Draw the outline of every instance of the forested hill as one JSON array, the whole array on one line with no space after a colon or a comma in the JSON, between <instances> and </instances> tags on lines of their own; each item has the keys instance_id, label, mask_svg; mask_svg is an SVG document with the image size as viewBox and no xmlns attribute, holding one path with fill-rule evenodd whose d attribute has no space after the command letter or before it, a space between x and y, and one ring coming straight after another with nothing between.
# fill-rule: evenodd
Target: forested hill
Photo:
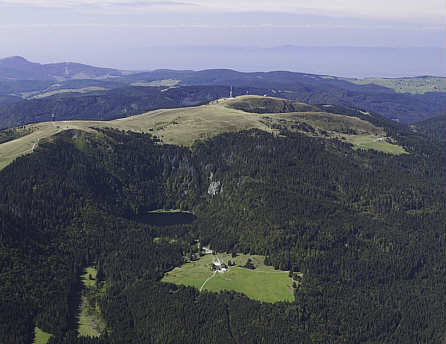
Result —
<instances>
[{"instance_id":1,"label":"forested hill","mask_svg":"<svg viewBox=\"0 0 446 344\"><path fill-rule=\"evenodd\" d=\"M255 128L279 135L287 135L287 131L298 132L311 136L316 136L328 139L335 139L352 144L355 149L371 149L392 154L405 154L409 152L398 143L404 137L414 136L405 128L376 114L369 113L356 109L330 105L315 106L272 97L246 95L233 98L222 98L200 106L193 106L169 109L160 109L129 117L108 121L89 120L61 121L46 109L39 109L48 113L44 116L51 117L52 121L26 125L10 129L0 130L0 170L20 156L31 153L42 139L50 137L64 130L74 129L92 132L97 128L110 128L140 132L148 132L159 137L161 142L191 147L196 140L201 140L227 132L235 132ZM206 90L198 87L174 88L175 92L161 91L162 96L153 103L147 102L153 106L171 106L173 92L180 97L174 101L191 103L196 98L212 96ZM99 96L91 107L85 106L85 112L76 118L94 117L98 115L87 112L102 109L106 114L99 113L103 117L111 115ZM132 100L131 96L124 98L128 104ZM73 110L74 106L65 108L69 112ZM146 89L137 89L143 95ZM132 103L131 108L136 108L138 104ZM216 91L226 91L217 86ZM239 90L233 87L233 94ZM51 104L57 106L57 102Z\"/></svg>"},{"instance_id":2,"label":"forested hill","mask_svg":"<svg viewBox=\"0 0 446 344\"><path fill-rule=\"evenodd\" d=\"M30 123L43 122L54 120L60 121L69 120L108 120L126 117L157 109L168 108L178 108L203 104L229 95L229 88L225 86L186 86L173 88L159 87L129 87L114 89L107 91L98 91L93 94L61 94L39 99L25 100L11 104L0 106L0 128L8 128ZM242 94L264 94L265 89L243 88L233 88L234 96Z\"/></svg>"},{"instance_id":3,"label":"forested hill","mask_svg":"<svg viewBox=\"0 0 446 344\"><path fill-rule=\"evenodd\" d=\"M255 129L238 133L227 133L197 143L190 149L160 144L148 135L106 129L91 134L70 129L39 145L33 154L20 158L0 172L0 343L31 344L34 326L54 335L48 343L365 343L441 343L445 338L446 314L445 195L446 173L444 169L445 151L417 136L400 136L400 143L412 153L397 156L371 151L353 150L349 144L287 132L277 136ZM197 240L219 251L251 253L266 256L265 262L283 270L300 271L303 275L302 283L294 290L295 301L290 303L259 303L234 292L211 293L160 282L164 273L182 264ZM97 283L101 290L94 301L106 322L106 333L95 339L77 338L75 318L80 275L84 267L93 264L98 270ZM138 220L148 211L159 208L192 210L197 219L190 225L154 227Z\"/></svg>"},{"instance_id":4,"label":"forested hill","mask_svg":"<svg viewBox=\"0 0 446 344\"><path fill-rule=\"evenodd\" d=\"M82 111L85 102L92 102L91 98L80 98L80 96L96 96L100 91L102 95L113 89L122 89L109 94L122 101L110 102L114 107L108 111L124 115L121 111L126 105L122 98L132 90L121 91L124 88L132 86L156 87L195 86L207 87L212 95L216 86L228 88L227 97L231 86L244 90L244 93L273 96L315 105L326 104L349 107L360 108L366 111L380 114L387 118L406 124L424 120L446 110L446 94L444 90L444 78L436 77L427 77L392 79L373 78L364 80L339 78L334 76L320 75L282 71L245 73L232 70L220 69L193 71L158 70L139 73L123 72L107 68L99 68L86 65L71 63L44 64L32 63L19 56L0 60L0 105L20 102L25 99L29 100L63 94L70 97L68 107L73 108L77 106ZM19 116L23 116L21 109L32 110L37 103L21 103L18 108L8 108L18 112ZM0 113L0 123L7 122L5 111L13 111L3 109ZM136 104L148 102L143 95L139 95L140 99L136 100ZM253 88L264 91L250 93ZM60 109L56 107L52 110L56 112ZM152 90L146 93L156 92Z\"/></svg>"},{"instance_id":5,"label":"forested hill","mask_svg":"<svg viewBox=\"0 0 446 344\"><path fill-rule=\"evenodd\" d=\"M116 69L95 67L83 64L67 62L61 63L42 64L31 62L20 56L11 57L0 59L0 80L37 80L58 81L83 78L84 79L106 78L117 77L124 74Z\"/></svg>"},{"instance_id":6,"label":"forested hill","mask_svg":"<svg viewBox=\"0 0 446 344\"><path fill-rule=\"evenodd\" d=\"M446 114L436 116L424 121L416 123L413 126L414 131L423 135L427 137L435 142L439 142L445 144L446 144Z\"/></svg>"},{"instance_id":7,"label":"forested hill","mask_svg":"<svg viewBox=\"0 0 446 344\"><path fill-rule=\"evenodd\" d=\"M264 88L269 90L268 95L275 96L311 104L329 104L360 108L369 111L379 113L389 119L394 119L404 123L410 123L431 117L446 110L446 94L442 86L438 88L439 92L427 92L422 94L398 93L393 88L371 83L362 84L331 76L309 74L283 71L243 73L232 70L221 70L188 71L179 71L163 70L130 75L129 79L149 82L157 80L170 79L177 80L179 85L220 85ZM412 78L412 81L422 85L428 79L422 78ZM385 80L390 85L393 79Z\"/></svg>"},{"instance_id":8,"label":"forested hill","mask_svg":"<svg viewBox=\"0 0 446 344\"><path fill-rule=\"evenodd\" d=\"M65 87L73 87L72 91L59 93L56 89L54 95L22 100L16 96L0 96L4 102L0 107L0 128L9 128L30 123L43 122L54 120L107 120L126 117L161 108L176 108L199 105L221 98L230 96L231 86L177 86L173 87L159 86L144 87L140 86L118 87L126 84L118 82L91 81L74 80L65 83ZM311 86L306 86L301 89L292 91L263 88L256 86L232 86L232 93L234 97L242 95L264 95L288 100L290 105L295 99L317 106L329 104L348 112L350 108L368 109L377 116L381 115L389 119L389 114L386 109L387 105L394 108L395 117L390 116L391 120L405 117L404 123L411 122L421 118L429 117L431 112L438 113L446 103L446 98L442 93L417 95L385 93L377 98L372 98L362 93L347 93L357 95L358 99L349 101L340 100L339 96L344 97L336 89L330 86L322 94ZM35 84L19 83L7 86L0 84L0 89L4 86L8 89L20 89L25 86L32 94ZM290 112L293 108L285 108L270 109L274 112ZM370 100L374 105L370 107L363 102L364 98ZM417 114L414 118L409 116L412 112ZM304 111L299 107L294 111ZM88 89L85 93L78 91ZM112 87L109 91L104 87ZM428 101L425 97L432 97ZM249 108L242 108L249 112ZM311 111L309 106L306 111ZM418 97L417 102L413 102Z\"/></svg>"}]
</instances>

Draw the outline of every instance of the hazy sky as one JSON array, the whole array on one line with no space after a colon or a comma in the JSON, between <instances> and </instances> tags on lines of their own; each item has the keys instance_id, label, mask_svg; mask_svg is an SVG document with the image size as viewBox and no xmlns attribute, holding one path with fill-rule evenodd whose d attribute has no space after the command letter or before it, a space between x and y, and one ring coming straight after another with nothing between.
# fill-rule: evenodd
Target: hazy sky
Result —
<instances>
[{"instance_id":1,"label":"hazy sky","mask_svg":"<svg viewBox=\"0 0 446 344\"><path fill-rule=\"evenodd\" d=\"M95 8L99 8L108 12L117 11L144 10L148 12L156 11L166 13L178 11L209 12L215 11L244 12L272 12L301 13L305 11L319 14L364 16L369 17L399 19L425 19L429 22L435 17L440 16L445 9L445 0L439 0L332 0L223 0L195 0L175 1L113 0L2 0L1 3L8 7L21 6L51 8L67 8L71 9L78 8L87 12Z\"/></svg>"},{"instance_id":2,"label":"hazy sky","mask_svg":"<svg viewBox=\"0 0 446 344\"><path fill-rule=\"evenodd\" d=\"M175 50L169 47L178 47L178 57L183 47L197 46L230 47L253 47L264 48L288 45L315 47L435 47L446 48L446 0L183 0L176 1L112 0L0 0L0 57L18 55L41 62L66 60L124 68L139 69L169 67L159 62L164 60L174 62L176 68L207 67L205 60L196 66L191 55L182 65L180 57L175 61ZM276 69L272 61L269 69ZM214 65L210 60L209 67Z\"/></svg>"}]
</instances>

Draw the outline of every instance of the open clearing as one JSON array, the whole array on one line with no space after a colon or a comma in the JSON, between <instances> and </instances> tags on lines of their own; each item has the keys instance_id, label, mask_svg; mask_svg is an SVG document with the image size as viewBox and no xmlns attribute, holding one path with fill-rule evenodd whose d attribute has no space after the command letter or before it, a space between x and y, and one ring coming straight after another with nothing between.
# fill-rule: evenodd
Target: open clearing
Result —
<instances>
[{"instance_id":1,"label":"open clearing","mask_svg":"<svg viewBox=\"0 0 446 344\"><path fill-rule=\"evenodd\" d=\"M85 273L81 277L82 282L85 289L83 294L81 297L81 304L78 323L78 335L81 336L95 337L99 337L101 333L105 328L105 324L100 315L100 310L97 304L95 306L91 306L88 297L94 295L97 291L96 282L96 278L97 272L95 268L90 266L85 269Z\"/></svg>"},{"instance_id":2,"label":"open clearing","mask_svg":"<svg viewBox=\"0 0 446 344\"><path fill-rule=\"evenodd\" d=\"M34 330L35 336L33 342L33 344L46 344L52 336L52 334L47 333L43 331L37 327L35 327L35 332Z\"/></svg>"},{"instance_id":3,"label":"open clearing","mask_svg":"<svg viewBox=\"0 0 446 344\"><path fill-rule=\"evenodd\" d=\"M172 87L180 83L180 80L172 79L162 79L164 80L160 80L148 82L140 81L142 82L135 82L130 85L132 86L146 87L149 86L154 87L165 86Z\"/></svg>"},{"instance_id":4,"label":"open clearing","mask_svg":"<svg viewBox=\"0 0 446 344\"><path fill-rule=\"evenodd\" d=\"M321 112L305 112L262 114L244 112L230 107L229 105L234 99L221 99L210 104L194 107L156 110L143 114L111 121L69 121L47 122L29 125L24 127L32 133L15 140L0 144L0 170L22 155L29 154L37 147L40 140L50 137L64 130L73 129L94 132L94 128L111 128L141 132L149 132L159 138L163 143L190 146L197 140L207 139L225 132L235 132L255 128L268 132L278 134L278 127L285 127L289 129L299 124L307 124L317 129L315 134L295 129L311 136L320 136L321 129L327 133L322 137L335 138L354 144L359 148L368 149L374 149L393 154L400 154L405 153L403 148L386 140L374 141L384 135L384 130L375 126L368 122L357 118ZM243 96L236 99L241 99L245 102L250 99L257 100L258 96ZM349 128L355 131L355 135L346 135L342 134Z\"/></svg>"},{"instance_id":5,"label":"open clearing","mask_svg":"<svg viewBox=\"0 0 446 344\"><path fill-rule=\"evenodd\" d=\"M383 86L395 90L395 92L400 93L423 94L429 92L446 92L446 78L440 77L427 76L425 77L393 78L375 78L353 79L344 79L344 80L357 84L361 85L372 84Z\"/></svg>"},{"instance_id":6,"label":"open clearing","mask_svg":"<svg viewBox=\"0 0 446 344\"><path fill-rule=\"evenodd\" d=\"M39 99L51 96L58 94L69 93L81 93L81 94L93 92L98 91L103 91L107 90L107 89L103 87L99 87L91 86L89 87L80 88L74 89L60 89L38 94L28 98L31 99Z\"/></svg>"},{"instance_id":7,"label":"open clearing","mask_svg":"<svg viewBox=\"0 0 446 344\"><path fill-rule=\"evenodd\" d=\"M256 128L270 132L274 132L266 124L262 123L258 114L248 113L226 107L221 103L215 103L201 106L185 108L162 110L157 110L144 114L116 120L109 122L113 127L128 130L137 131L153 129L151 131L165 143L189 146L197 139L206 139L215 136L224 132L235 132L247 129Z\"/></svg>"},{"instance_id":8,"label":"open clearing","mask_svg":"<svg viewBox=\"0 0 446 344\"><path fill-rule=\"evenodd\" d=\"M347 135L347 141L351 143L360 149L371 149L387 153L396 155L407 154L407 152L400 146L395 144L389 143L387 138L383 137L379 137L370 135L356 136L358 135Z\"/></svg>"},{"instance_id":9,"label":"open clearing","mask_svg":"<svg viewBox=\"0 0 446 344\"><path fill-rule=\"evenodd\" d=\"M274 270L274 268L263 264L264 256L248 255L241 254L234 258L229 254L220 254L219 252L218 257L222 263L227 264L230 259L237 266L230 266L227 271L223 273L219 272L213 273L210 268L215 259L214 254L208 254L193 262L189 262L180 267L178 267L166 274L162 281L173 283L180 285L191 286L198 289L216 292L224 290L233 290L244 294L250 298L260 301L273 303L281 301L294 301L292 284L292 280L286 271ZM241 267L250 258L257 269L253 270Z\"/></svg>"}]
</instances>

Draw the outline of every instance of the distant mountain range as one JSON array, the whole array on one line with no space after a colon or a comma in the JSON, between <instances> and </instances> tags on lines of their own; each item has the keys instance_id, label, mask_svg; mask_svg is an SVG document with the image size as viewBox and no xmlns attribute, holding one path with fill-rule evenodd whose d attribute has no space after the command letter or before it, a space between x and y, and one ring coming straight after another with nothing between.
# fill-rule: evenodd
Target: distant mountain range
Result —
<instances>
[{"instance_id":1,"label":"distant mountain range","mask_svg":"<svg viewBox=\"0 0 446 344\"><path fill-rule=\"evenodd\" d=\"M16 56L0 59L0 80L43 80L62 81L72 79L103 79L122 76L122 72L114 69L97 67L76 63L69 62L45 64L33 63L20 56Z\"/></svg>"},{"instance_id":2,"label":"distant mountain range","mask_svg":"<svg viewBox=\"0 0 446 344\"><path fill-rule=\"evenodd\" d=\"M11 126L39 121L54 113L60 118L68 115L65 109L70 108L68 119L105 119L105 113L95 114L91 107L86 113L85 105L107 102L106 106L100 105L101 110L107 108L107 117L117 118L155 109L154 104L168 104L172 106L177 103L179 98L169 99L168 94L162 94L163 90L188 86L201 86L199 97L195 94L196 90L183 88L185 104L182 99L178 105L186 106L189 91L194 104L214 100L216 96L220 97L229 96L230 86L246 92L237 94L256 94L272 96L316 105L327 104L356 108L380 114L385 117L406 124L423 120L446 112L446 97L445 86L446 78L425 76L419 77L391 79L382 78L350 79L333 76L283 71L261 72L240 72L229 69L212 69L199 71L162 69L142 72L129 72L74 63L64 63L42 64L31 62L22 57L10 57L0 60L0 127ZM155 94L162 98L156 99L149 98ZM224 87L215 92L215 86ZM125 111L133 104L132 111Z\"/></svg>"}]
</instances>

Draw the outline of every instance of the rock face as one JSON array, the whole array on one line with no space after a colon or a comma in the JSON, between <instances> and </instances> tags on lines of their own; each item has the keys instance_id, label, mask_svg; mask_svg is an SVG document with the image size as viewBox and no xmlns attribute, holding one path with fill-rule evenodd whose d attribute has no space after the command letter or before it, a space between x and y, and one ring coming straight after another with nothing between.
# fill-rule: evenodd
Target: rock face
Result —
<instances>
[{"instance_id":1,"label":"rock face","mask_svg":"<svg viewBox=\"0 0 446 344\"><path fill-rule=\"evenodd\" d=\"M208 194L212 196L214 196L219 193L223 192L223 187L220 181L212 181L209 186L208 190Z\"/></svg>"}]
</instances>

